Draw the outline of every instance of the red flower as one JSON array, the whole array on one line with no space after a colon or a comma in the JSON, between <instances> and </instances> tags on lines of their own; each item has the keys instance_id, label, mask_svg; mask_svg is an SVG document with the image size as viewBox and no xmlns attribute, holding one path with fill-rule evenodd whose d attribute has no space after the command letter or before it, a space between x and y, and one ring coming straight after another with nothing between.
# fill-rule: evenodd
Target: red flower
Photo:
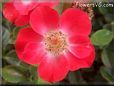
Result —
<instances>
[{"instance_id":1,"label":"red flower","mask_svg":"<svg viewBox=\"0 0 114 86\"><path fill-rule=\"evenodd\" d=\"M58 4L59 0L13 0L14 5L16 9L17 10L18 10L21 15L26 15L37 6L42 5L43 5L47 6L52 7Z\"/></svg>"},{"instance_id":2,"label":"red flower","mask_svg":"<svg viewBox=\"0 0 114 86\"><path fill-rule=\"evenodd\" d=\"M29 23L29 16L31 11L36 7L40 5L50 6L50 7L54 6L58 4L59 0L51 1L46 0L43 2L42 3L36 0L11 0L11 2L9 2L5 3L3 10L3 14L5 18L9 20L9 21L13 23L17 26L23 26Z\"/></svg>"},{"instance_id":3,"label":"red flower","mask_svg":"<svg viewBox=\"0 0 114 86\"><path fill-rule=\"evenodd\" d=\"M72 71L77 70L81 68L87 68L91 66L93 62L95 57L95 53L94 48L91 44L88 35L89 37L89 35L91 31L91 22L89 19L88 15L84 12L78 9L72 8L67 9L59 18L59 16L57 12L55 10L48 7L38 7L31 13L30 18L30 23L32 27L32 29L30 28L25 28L21 29L18 35L16 42L16 51L19 58L23 61L29 64L39 64L38 71L39 76L45 80L52 82L60 81L60 80L64 79L67 74L69 70Z\"/></svg>"},{"instance_id":4,"label":"red flower","mask_svg":"<svg viewBox=\"0 0 114 86\"><path fill-rule=\"evenodd\" d=\"M9 20L9 21L13 23L17 26L23 26L29 23L29 15L20 15L19 13L15 8L12 2L9 2L5 3L3 10L3 14L5 18Z\"/></svg>"}]
</instances>

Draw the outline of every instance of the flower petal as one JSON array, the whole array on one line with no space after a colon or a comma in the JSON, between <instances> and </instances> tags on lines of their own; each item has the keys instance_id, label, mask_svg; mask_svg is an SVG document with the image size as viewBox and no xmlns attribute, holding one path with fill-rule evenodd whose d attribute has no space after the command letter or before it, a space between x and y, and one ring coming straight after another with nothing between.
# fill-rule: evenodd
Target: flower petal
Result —
<instances>
[{"instance_id":1,"label":"flower petal","mask_svg":"<svg viewBox=\"0 0 114 86\"><path fill-rule=\"evenodd\" d=\"M52 82L56 82L61 80L64 79L68 72L69 68L68 62L67 62L66 58L62 55L63 56L53 57L45 57L40 64L38 68L38 73L41 78L47 81Z\"/></svg>"},{"instance_id":2,"label":"flower petal","mask_svg":"<svg viewBox=\"0 0 114 86\"><path fill-rule=\"evenodd\" d=\"M29 22L29 15L20 15L20 17L19 15L15 21L15 25L18 26L23 26L28 24Z\"/></svg>"},{"instance_id":3,"label":"flower petal","mask_svg":"<svg viewBox=\"0 0 114 86\"><path fill-rule=\"evenodd\" d=\"M39 64L45 55L45 52L42 51L44 51L42 47L44 47L40 44L42 43L37 42L39 43L28 43L24 49L23 56L21 59L23 59L21 60L29 64Z\"/></svg>"},{"instance_id":4,"label":"flower petal","mask_svg":"<svg viewBox=\"0 0 114 86\"><path fill-rule=\"evenodd\" d=\"M19 14L24 15L29 15L27 14L39 4L35 1L37 0L13 0L14 5L16 9L17 11L18 9Z\"/></svg>"},{"instance_id":5,"label":"flower petal","mask_svg":"<svg viewBox=\"0 0 114 86\"><path fill-rule=\"evenodd\" d=\"M60 22L60 29L64 30L66 33L69 33L69 35L89 35L91 31L91 26L92 28L91 22L87 14L88 13L86 13L79 9L74 8L70 8L68 9L62 14Z\"/></svg>"},{"instance_id":6,"label":"flower petal","mask_svg":"<svg viewBox=\"0 0 114 86\"><path fill-rule=\"evenodd\" d=\"M9 21L13 23L17 26L23 26L29 23L29 15L19 15L18 11L17 11L13 5L13 3L11 2L9 2L4 5L3 14L5 18L9 20Z\"/></svg>"},{"instance_id":7,"label":"flower petal","mask_svg":"<svg viewBox=\"0 0 114 86\"><path fill-rule=\"evenodd\" d=\"M88 36L80 35L81 36L77 35L79 36L76 35L74 36L69 37L69 41L68 39L69 43L69 48L70 52L76 56L77 58L82 59L86 58L87 57L91 54L92 50L91 43Z\"/></svg>"},{"instance_id":8,"label":"flower petal","mask_svg":"<svg viewBox=\"0 0 114 86\"><path fill-rule=\"evenodd\" d=\"M41 41L41 36L33 31L31 28L24 28L20 30L17 37L15 48L16 48L16 52L18 56L21 60L23 60L22 57L23 59L23 54L25 46L29 43L32 42L37 42Z\"/></svg>"},{"instance_id":9,"label":"flower petal","mask_svg":"<svg viewBox=\"0 0 114 86\"><path fill-rule=\"evenodd\" d=\"M90 42L90 40L88 36L79 35L75 35L75 36L68 37L68 41L70 45L81 44L89 44Z\"/></svg>"},{"instance_id":10,"label":"flower petal","mask_svg":"<svg viewBox=\"0 0 114 86\"><path fill-rule=\"evenodd\" d=\"M3 14L5 18L9 20L10 22L14 23L19 14L18 15L18 11L14 8L13 3L9 2L5 3L3 10Z\"/></svg>"},{"instance_id":11,"label":"flower petal","mask_svg":"<svg viewBox=\"0 0 114 86\"><path fill-rule=\"evenodd\" d=\"M69 51L79 59L83 59L91 55L91 53L93 49L90 44L76 44L78 45L74 45L70 46Z\"/></svg>"},{"instance_id":12,"label":"flower petal","mask_svg":"<svg viewBox=\"0 0 114 86\"><path fill-rule=\"evenodd\" d=\"M90 55L85 58L81 59L78 58L69 51L67 51L65 55L67 58L69 62L70 66L70 70L73 71L77 70L81 68L88 68L92 66L90 65L92 65L95 58L95 51L93 46L91 44L92 51Z\"/></svg>"},{"instance_id":13,"label":"flower petal","mask_svg":"<svg viewBox=\"0 0 114 86\"><path fill-rule=\"evenodd\" d=\"M35 31L38 33L44 35L42 34L46 34L44 33L50 30L52 30L56 28L57 28L59 19L59 15L58 14L55 10L45 6L41 6L39 7L38 7L31 13L30 18L30 23L32 27L34 30Z\"/></svg>"}]
</instances>

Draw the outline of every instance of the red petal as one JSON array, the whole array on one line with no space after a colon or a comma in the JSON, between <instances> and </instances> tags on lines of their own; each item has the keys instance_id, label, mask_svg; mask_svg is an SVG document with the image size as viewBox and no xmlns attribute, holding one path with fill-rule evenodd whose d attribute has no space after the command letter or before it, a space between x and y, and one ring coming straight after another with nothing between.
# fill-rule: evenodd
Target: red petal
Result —
<instances>
[{"instance_id":1,"label":"red petal","mask_svg":"<svg viewBox=\"0 0 114 86\"><path fill-rule=\"evenodd\" d=\"M29 22L29 15L21 15L19 16L18 16L15 22L15 25L18 26L23 26L28 24Z\"/></svg>"},{"instance_id":2,"label":"red petal","mask_svg":"<svg viewBox=\"0 0 114 86\"><path fill-rule=\"evenodd\" d=\"M37 0L13 0L14 5L16 9L17 11L18 9L18 12L22 15L26 15L38 5L39 4L35 1Z\"/></svg>"},{"instance_id":3,"label":"red petal","mask_svg":"<svg viewBox=\"0 0 114 86\"><path fill-rule=\"evenodd\" d=\"M5 18L9 20L10 22L14 23L15 20L18 16L19 15L17 11L14 7L12 3L8 2L9 3L5 3L3 10L3 14Z\"/></svg>"},{"instance_id":4,"label":"red petal","mask_svg":"<svg viewBox=\"0 0 114 86\"><path fill-rule=\"evenodd\" d=\"M93 49L89 44L83 44L85 45L81 44L76 44L78 45L74 45L70 46L69 50L71 50L69 51L79 59L83 59L91 55L91 53Z\"/></svg>"},{"instance_id":5,"label":"red petal","mask_svg":"<svg viewBox=\"0 0 114 86\"><path fill-rule=\"evenodd\" d=\"M63 29L65 31L67 31L65 32L70 34L68 35L89 35L91 31L91 26L92 28L91 22L87 14L79 9L73 8L69 8L71 9L68 9L63 13L61 17L60 24L61 29Z\"/></svg>"},{"instance_id":6,"label":"red petal","mask_svg":"<svg viewBox=\"0 0 114 86\"><path fill-rule=\"evenodd\" d=\"M24 49L23 56L21 59L23 59L21 60L29 64L39 64L44 56L45 56L45 53L42 51L44 51L41 44L39 43L28 43Z\"/></svg>"},{"instance_id":7,"label":"red petal","mask_svg":"<svg viewBox=\"0 0 114 86\"><path fill-rule=\"evenodd\" d=\"M18 11L17 11L13 5L13 3L9 2L4 5L3 13L5 18L9 20L9 21L13 23L17 26L23 26L29 23L29 15L23 16L25 15L19 15Z\"/></svg>"},{"instance_id":8,"label":"red petal","mask_svg":"<svg viewBox=\"0 0 114 86\"><path fill-rule=\"evenodd\" d=\"M56 82L61 80L64 79L68 72L69 66L67 61L65 57L64 56L61 56L57 57L45 57L45 60L44 58L38 68L38 73L41 78L47 81L52 82Z\"/></svg>"},{"instance_id":9,"label":"red petal","mask_svg":"<svg viewBox=\"0 0 114 86\"><path fill-rule=\"evenodd\" d=\"M22 61L23 59L22 60L23 57L23 52L26 45L31 42L39 42L41 40L41 36L33 31L31 28L23 28L23 30L22 28L18 34L15 47L16 48L16 52L18 56Z\"/></svg>"},{"instance_id":10,"label":"red petal","mask_svg":"<svg viewBox=\"0 0 114 86\"><path fill-rule=\"evenodd\" d=\"M85 58L81 59L78 58L69 51L66 53L66 56L69 62L70 66L70 70L73 71L77 70L81 68L88 68L92 66L90 65L92 65L95 58L95 51L93 46L91 46L92 50L91 54Z\"/></svg>"},{"instance_id":11,"label":"red petal","mask_svg":"<svg viewBox=\"0 0 114 86\"><path fill-rule=\"evenodd\" d=\"M81 59L83 59L91 54L92 50L92 47L90 45L90 41L88 36L83 36L85 35L77 36L78 35L70 37L69 38L69 49L72 53L73 54L78 58Z\"/></svg>"},{"instance_id":12,"label":"red petal","mask_svg":"<svg viewBox=\"0 0 114 86\"><path fill-rule=\"evenodd\" d=\"M52 30L56 28L57 28L59 19L59 15L58 14L55 10L48 7L43 6L39 6L41 7L37 7L31 14L30 17L30 23L32 27L36 32L40 34L44 34L46 32L50 30Z\"/></svg>"},{"instance_id":13,"label":"red petal","mask_svg":"<svg viewBox=\"0 0 114 86\"><path fill-rule=\"evenodd\" d=\"M68 38L69 44L89 44L90 42L90 40L88 36L78 35L74 35L76 36L72 36Z\"/></svg>"}]
</instances>

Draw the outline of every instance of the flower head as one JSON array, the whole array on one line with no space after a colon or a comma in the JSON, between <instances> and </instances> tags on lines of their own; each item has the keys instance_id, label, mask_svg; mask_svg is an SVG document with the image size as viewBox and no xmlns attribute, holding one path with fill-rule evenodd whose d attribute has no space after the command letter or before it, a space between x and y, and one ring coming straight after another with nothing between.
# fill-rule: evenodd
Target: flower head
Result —
<instances>
[{"instance_id":1,"label":"flower head","mask_svg":"<svg viewBox=\"0 0 114 86\"><path fill-rule=\"evenodd\" d=\"M57 5L59 1L60 0L54 0L56 1L51 0L53 1L48 0L44 0L43 2L35 0L11 0L10 2L6 2L4 5L3 12L4 17L9 20L9 21L13 23L17 26L23 26L28 24L29 22L30 17L30 13L37 7L43 5L43 6L47 6L52 7Z\"/></svg>"},{"instance_id":2,"label":"flower head","mask_svg":"<svg viewBox=\"0 0 114 86\"><path fill-rule=\"evenodd\" d=\"M59 1L60 0L13 0L14 5L16 9L17 10L18 10L21 15L26 15L32 10L36 7L42 5L52 7L57 5Z\"/></svg>"},{"instance_id":3,"label":"flower head","mask_svg":"<svg viewBox=\"0 0 114 86\"><path fill-rule=\"evenodd\" d=\"M23 26L29 23L29 15L20 15L19 13L15 8L12 2L8 2L4 4L3 13L4 17L17 26Z\"/></svg>"},{"instance_id":4,"label":"flower head","mask_svg":"<svg viewBox=\"0 0 114 86\"><path fill-rule=\"evenodd\" d=\"M40 77L47 81L52 82L56 82L61 80L64 79L68 72L71 71L77 70L81 68L87 68L91 66L93 62L95 57L95 53L94 48L91 43L88 37L91 31L91 22L87 14L81 10L79 9L71 8L67 9L60 17L58 14L55 10L49 7L45 6L41 6L39 7L38 7L31 13L30 18L30 24L32 28L25 28L21 29L18 35L16 42L16 51L19 58L23 61L29 64L39 64L38 69L38 73Z\"/></svg>"}]
</instances>

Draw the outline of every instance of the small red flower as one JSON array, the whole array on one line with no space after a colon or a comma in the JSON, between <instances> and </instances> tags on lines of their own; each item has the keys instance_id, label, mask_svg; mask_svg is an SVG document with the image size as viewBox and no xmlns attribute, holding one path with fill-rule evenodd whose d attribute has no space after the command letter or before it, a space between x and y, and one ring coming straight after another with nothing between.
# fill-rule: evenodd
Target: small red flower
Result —
<instances>
[{"instance_id":1,"label":"small red flower","mask_svg":"<svg viewBox=\"0 0 114 86\"><path fill-rule=\"evenodd\" d=\"M23 26L29 23L29 15L20 15L19 13L15 8L12 2L9 2L5 3L3 10L3 14L5 18L9 20L9 21L13 23L17 26Z\"/></svg>"},{"instance_id":2,"label":"small red flower","mask_svg":"<svg viewBox=\"0 0 114 86\"><path fill-rule=\"evenodd\" d=\"M30 13L34 8L38 6L43 5L47 6L52 7L58 4L59 0L52 1L48 0L46 0L43 2L42 2L35 0L12 0L9 2L5 3L3 10L3 14L5 18L9 20L9 21L13 23L17 26L23 26L28 24L29 22Z\"/></svg>"},{"instance_id":3,"label":"small red flower","mask_svg":"<svg viewBox=\"0 0 114 86\"><path fill-rule=\"evenodd\" d=\"M30 18L30 25L32 26L32 30L31 28L25 28L21 29L18 35L16 42L16 51L19 58L23 61L29 64L39 64L38 69L38 73L40 77L47 81L52 82L56 82L61 80L64 79L67 74L69 70L72 71L77 70L81 68L87 68L91 66L94 60L95 56L95 52L94 48L91 43L88 37L91 31L91 22L89 19L88 15L84 12L78 9L72 8L67 9L60 17L58 14L55 10L48 7L47 7L42 6L37 8L31 13Z\"/></svg>"},{"instance_id":4,"label":"small red flower","mask_svg":"<svg viewBox=\"0 0 114 86\"><path fill-rule=\"evenodd\" d=\"M13 0L14 5L16 9L17 10L18 10L21 15L26 15L37 6L42 5L48 6L51 7L56 6L59 2L59 0Z\"/></svg>"}]
</instances>

